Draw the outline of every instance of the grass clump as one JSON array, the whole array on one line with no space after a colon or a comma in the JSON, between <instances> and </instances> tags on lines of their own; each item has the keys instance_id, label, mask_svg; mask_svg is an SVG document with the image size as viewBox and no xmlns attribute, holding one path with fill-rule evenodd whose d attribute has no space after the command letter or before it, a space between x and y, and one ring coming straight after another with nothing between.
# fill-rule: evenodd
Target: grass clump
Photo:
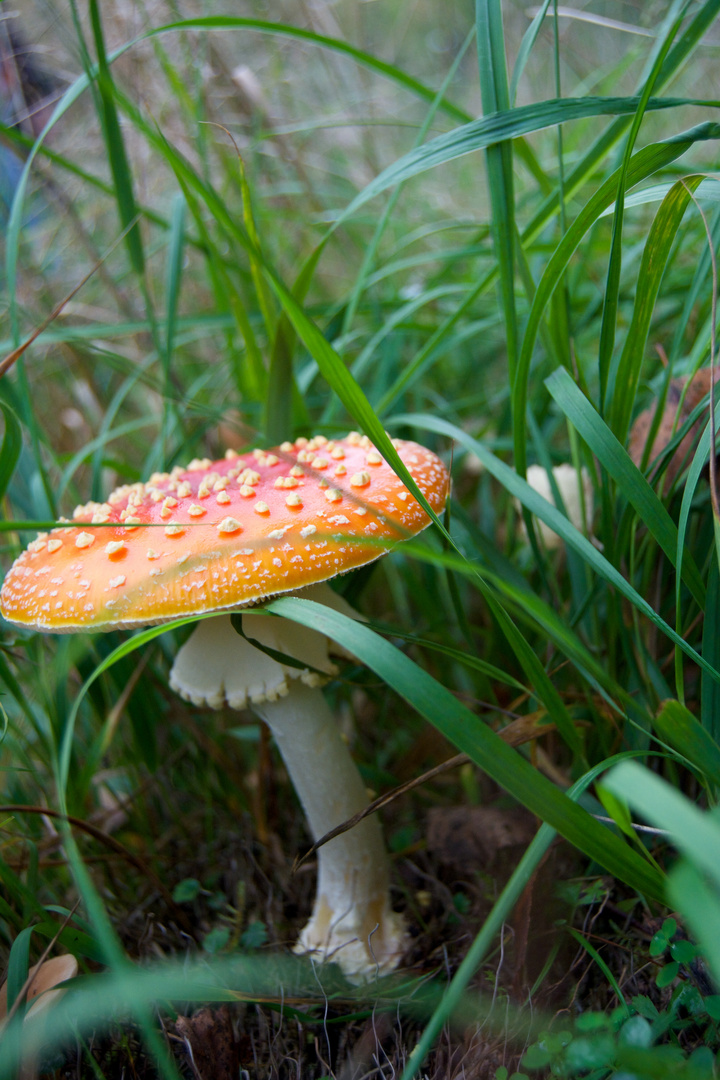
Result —
<instances>
[{"instance_id":1,"label":"grass clump","mask_svg":"<svg viewBox=\"0 0 720 1080\"><path fill-rule=\"evenodd\" d=\"M0 662L3 697L0 942L12 1000L46 947L76 955L84 973L31 1037L20 1005L2 1035L2 1075L10 1076L30 1041L49 1075L116 1076L190 1076L210 1044L226 1046L228 1075L403 1075L713 1076L717 1046L717 847L719 596L707 371L714 353L717 215L713 29L720 2L645 4L632 36L619 9L580 21L545 3L530 21L521 5L481 0L476 10L343 5L287 15L156 3L124 9L91 3L58 15L49 51L25 53L18 43L47 41L48 11L39 3L1 33L27 105L53 98L33 122L13 115L3 127L4 168L12 180L4 237L1 496L5 568L35 534L90 499L186 460L313 434L363 430L406 480L389 435L427 442L453 467L453 500L426 538L340 583L369 624L326 613L327 630L354 656L327 691L345 722L367 783L380 794L404 785L383 811L394 859L394 898L413 934L406 964L396 976L359 989L287 952L313 901L312 862L290 870L309 843L275 752L251 715L206 714L171 695L166 674L188 628L47 638L3 623ZM569 464L590 480L576 513L558 487L552 467ZM277 599L267 608L313 628L321 616L308 601ZM525 480L528 465L545 469L552 501ZM538 521L561 539L548 545Z\"/></svg>"}]
</instances>

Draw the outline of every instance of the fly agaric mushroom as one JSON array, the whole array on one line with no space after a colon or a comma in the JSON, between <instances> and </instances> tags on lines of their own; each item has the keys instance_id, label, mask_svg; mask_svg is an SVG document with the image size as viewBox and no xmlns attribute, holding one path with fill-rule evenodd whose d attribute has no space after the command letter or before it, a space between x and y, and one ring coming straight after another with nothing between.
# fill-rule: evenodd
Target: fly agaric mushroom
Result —
<instances>
[{"instance_id":1,"label":"fly agaric mushroom","mask_svg":"<svg viewBox=\"0 0 720 1080\"><path fill-rule=\"evenodd\" d=\"M296 592L350 613L347 603L321 582L376 559L395 543L426 528L430 519L367 438L355 433L332 442L320 436L241 456L230 450L222 461L200 460L114 491L105 504L90 503L75 510L76 527L58 528L32 542L8 572L0 594L0 610L8 620L51 632L132 628L188 616L242 609L279 594ZM364 808L368 801L362 781L318 687L335 672L326 637L285 620L244 613L242 637L236 633L227 614L202 621L179 652L170 679L175 689L195 704L253 708L270 726L307 816L314 841ZM302 932L296 949L336 960L347 974L355 978L397 965L403 946L402 920L391 911L388 887L389 871L379 825L372 817L319 849L317 894L312 917ZM440 458L418 444L395 440L397 452L434 510L444 508L449 476ZM248 638L303 665L286 664L253 647Z\"/></svg>"}]
</instances>

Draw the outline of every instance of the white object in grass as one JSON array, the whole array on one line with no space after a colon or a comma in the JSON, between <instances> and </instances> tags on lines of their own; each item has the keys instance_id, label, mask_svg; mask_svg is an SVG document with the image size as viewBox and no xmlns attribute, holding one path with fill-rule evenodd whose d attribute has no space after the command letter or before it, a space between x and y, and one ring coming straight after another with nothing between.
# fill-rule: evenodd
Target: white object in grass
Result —
<instances>
[{"instance_id":1,"label":"white object in grass","mask_svg":"<svg viewBox=\"0 0 720 1080\"><path fill-rule=\"evenodd\" d=\"M577 470L571 465L566 463L553 467L552 473L563 503L568 519L576 529L583 532L583 501L585 509L585 519L589 526L593 513L593 490L591 480L587 469L582 468L579 476ZM528 467L526 476L527 482L535 491L554 506L556 505L547 470L542 465L532 465ZM563 546L563 540L550 527L540 520L535 520L543 543L548 550L556 550Z\"/></svg>"}]
</instances>

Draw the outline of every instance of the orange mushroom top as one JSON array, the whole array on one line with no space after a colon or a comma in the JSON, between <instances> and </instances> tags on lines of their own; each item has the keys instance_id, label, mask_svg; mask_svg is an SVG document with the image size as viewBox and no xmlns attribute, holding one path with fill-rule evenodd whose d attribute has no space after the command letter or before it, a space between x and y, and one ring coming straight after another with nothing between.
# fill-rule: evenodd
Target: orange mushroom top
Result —
<instances>
[{"instance_id":1,"label":"orange mushroom top","mask_svg":"<svg viewBox=\"0 0 720 1080\"><path fill-rule=\"evenodd\" d=\"M367 438L353 432L344 439L332 441L320 436L242 455L229 451L221 461L199 460L150 477L150 481L120 487L103 502L76 507L73 523L39 536L17 559L6 576L0 594L0 609L7 620L53 633L128 628L249 605L267 597L317 583L376 559L391 545L425 528L430 519ZM445 504L449 481L446 467L434 453L415 443L393 440L398 453L433 509L439 512Z\"/></svg>"}]
</instances>

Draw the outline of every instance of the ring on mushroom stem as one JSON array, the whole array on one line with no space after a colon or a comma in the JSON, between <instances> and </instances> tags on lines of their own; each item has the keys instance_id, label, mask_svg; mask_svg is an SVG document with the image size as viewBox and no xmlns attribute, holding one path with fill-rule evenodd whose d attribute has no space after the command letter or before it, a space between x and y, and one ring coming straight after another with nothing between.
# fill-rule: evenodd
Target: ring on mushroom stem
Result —
<instances>
[{"instance_id":1,"label":"ring on mushroom stem","mask_svg":"<svg viewBox=\"0 0 720 1080\"><path fill-rule=\"evenodd\" d=\"M320 436L241 456L230 450L222 461L202 460L115 490L104 504L90 503L75 509L77 527L55 529L32 542L8 571L0 595L0 609L6 619L53 633L128 628L218 611L218 618L202 620L177 655L171 674L172 688L197 705L253 709L270 727L304 809L314 841L368 805L366 790L319 687L338 671L328 653L348 655L321 634L277 618L242 612L243 637L234 630L229 613L282 593L294 592L358 617L340 596L321 582L374 560L396 543L428 526L428 516L366 437L354 433L336 442ZM396 966L404 946L403 920L389 906L389 868L378 821L370 817L319 849L317 894L312 915L295 949L337 962L349 977L359 979ZM444 508L449 474L437 456L418 444L396 440L393 445L434 511ZM268 653L295 659L286 664ZM251 638L270 652L254 648Z\"/></svg>"}]
</instances>

